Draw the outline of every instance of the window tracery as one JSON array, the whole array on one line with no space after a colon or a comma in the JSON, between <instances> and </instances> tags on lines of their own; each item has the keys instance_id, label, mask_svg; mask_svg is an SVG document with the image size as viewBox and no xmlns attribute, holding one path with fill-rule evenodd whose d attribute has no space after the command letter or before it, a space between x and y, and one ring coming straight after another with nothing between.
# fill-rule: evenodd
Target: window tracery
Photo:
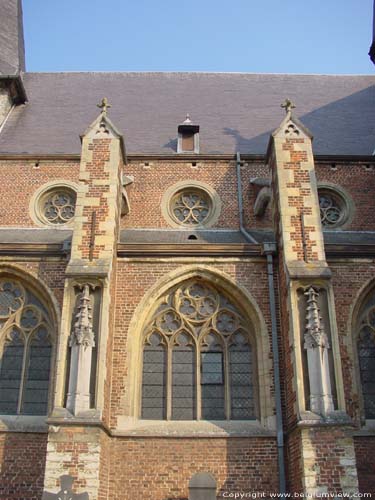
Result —
<instances>
[{"instance_id":1,"label":"window tracery","mask_svg":"<svg viewBox=\"0 0 375 500\"><path fill-rule=\"evenodd\" d=\"M51 333L52 329L49 314L44 306L31 290L20 283L11 279L1 279L0 285L0 414L19 414L42 415L47 413L47 408L52 344Z\"/></svg>"},{"instance_id":2,"label":"window tracery","mask_svg":"<svg viewBox=\"0 0 375 500\"><path fill-rule=\"evenodd\" d=\"M171 212L176 222L185 225L192 226L196 226L204 224L210 214L212 204L209 195L203 190L187 188L176 193L172 199L171 204Z\"/></svg>"},{"instance_id":3,"label":"window tracery","mask_svg":"<svg viewBox=\"0 0 375 500\"><path fill-rule=\"evenodd\" d=\"M360 374L365 417L369 419L375 419L375 306L373 305L366 309L361 318L359 329L358 342L358 350Z\"/></svg>"},{"instance_id":4,"label":"window tracery","mask_svg":"<svg viewBox=\"0 0 375 500\"><path fill-rule=\"evenodd\" d=\"M47 222L54 224L64 224L70 221L74 217L75 211L76 195L74 191L66 188L56 188L46 193L41 200L41 213Z\"/></svg>"},{"instance_id":5,"label":"window tracery","mask_svg":"<svg viewBox=\"0 0 375 500\"><path fill-rule=\"evenodd\" d=\"M341 189L335 186L324 186L318 188L318 193L321 223L324 229L333 229L337 227L340 227L346 223L350 214L349 205L350 205L348 197L344 195Z\"/></svg>"},{"instance_id":6,"label":"window tracery","mask_svg":"<svg viewBox=\"0 0 375 500\"><path fill-rule=\"evenodd\" d=\"M145 330L144 336L143 353L142 416L147 419L174 419L178 420L205 419L221 420L226 419L252 419L256 417L256 398L254 392L254 368L255 351L250 333L244 318L228 297L209 284L192 279L177 287L164 297Z\"/></svg>"}]
</instances>

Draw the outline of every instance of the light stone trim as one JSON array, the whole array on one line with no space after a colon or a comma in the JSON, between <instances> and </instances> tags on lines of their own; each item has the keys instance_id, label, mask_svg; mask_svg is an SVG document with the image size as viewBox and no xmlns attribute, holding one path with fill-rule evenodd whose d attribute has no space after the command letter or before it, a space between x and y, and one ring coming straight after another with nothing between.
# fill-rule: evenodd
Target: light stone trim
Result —
<instances>
[{"instance_id":1,"label":"light stone trim","mask_svg":"<svg viewBox=\"0 0 375 500\"><path fill-rule=\"evenodd\" d=\"M319 191L322 190L330 191L342 200L344 207L344 212L343 221L338 225L328 226L325 228L321 227L325 231L345 230L352 222L355 215L355 205L353 199L347 190L341 186L331 182L326 181L322 182L318 182L317 186L318 192L318 200L319 198Z\"/></svg>"},{"instance_id":2,"label":"light stone trim","mask_svg":"<svg viewBox=\"0 0 375 500\"><path fill-rule=\"evenodd\" d=\"M299 311L298 304L298 290L307 288L312 285L317 288L324 289L327 295L329 318L329 326L331 334L331 346L333 357L337 399L338 406L337 411L341 411L345 412L346 408L345 403L345 397L341 358L335 309L335 302L332 284L328 281L318 280L313 283L303 280L294 280L290 283L289 290L290 303L289 318L290 324L289 335L289 339L292 355L292 362L294 369L294 375L293 379L296 384L296 406L297 414L300 418L302 413L306 411L306 403L305 399L303 369L301 342L304 332L301 332Z\"/></svg>"},{"instance_id":3,"label":"light stone trim","mask_svg":"<svg viewBox=\"0 0 375 500\"><path fill-rule=\"evenodd\" d=\"M201 264L180 267L167 274L162 278L150 289L146 293L134 312L129 328L127 337L128 371L125 395L122 402L125 409L125 414L135 419L139 419L140 412L143 344L143 331L149 319L157 308L159 298L175 286L191 278L199 279L213 286L217 286L225 292L242 312L253 327L256 345L257 359L257 377L259 400L260 423L266 428L274 426L274 401L271 395L272 377L272 366L268 333L265 321L258 305L250 293L243 287L239 285L227 274L211 266Z\"/></svg>"},{"instance_id":4,"label":"light stone trim","mask_svg":"<svg viewBox=\"0 0 375 500\"><path fill-rule=\"evenodd\" d=\"M38 276L32 273L20 266L12 263L0 263L0 278L3 276L8 276L12 279L15 279L28 286L32 289L41 300L48 310L51 317L51 323L55 326L50 331L52 346L50 375L48 399L48 411L52 410L54 398L54 392L56 385L57 374L56 370L58 347L60 340L61 333L60 326L61 319L60 308L56 298L45 282Z\"/></svg>"},{"instance_id":5,"label":"light stone trim","mask_svg":"<svg viewBox=\"0 0 375 500\"><path fill-rule=\"evenodd\" d=\"M320 468L318 464L319 460L318 455L319 450L311 438L309 429L301 429L302 465L302 481L304 493L314 497L318 497L328 493L328 487L319 483ZM351 495L358 494L358 482L355 453L354 442L351 436L345 436L337 440L337 447L345 450L345 456L340 457L339 461L345 474L340 474L340 483L343 494Z\"/></svg>"},{"instance_id":6,"label":"light stone trim","mask_svg":"<svg viewBox=\"0 0 375 500\"><path fill-rule=\"evenodd\" d=\"M352 393L358 396L360 413L357 417L362 425L364 430L370 430L375 433L375 420L369 419L365 419L364 412L364 404L360 374L358 346L358 324L360 313L370 294L375 294L375 277L372 277L364 283L356 295L350 308L348 320L346 336L344 338L347 351L351 361L353 369L352 376L350 377L351 383Z\"/></svg>"},{"instance_id":7,"label":"light stone trim","mask_svg":"<svg viewBox=\"0 0 375 500\"><path fill-rule=\"evenodd\" d=\"M180 181L167 188L163 195L161 203L161 209L163 217L170 226L181 230L192 231L209 228L216 224L220 216L222 203L220 198L215 189L211 186L203 182L191 179L185 179L187 180ZM209 215L202 224L195 226L188 226L177 222L171 211L171 201L176 193L185 189L188 190L189 188L201 190L207 194L211 202L211 207Z\"/></svg>"},{"instance_id":8,"label":"light stone trim","mask_svg":"<svg viewBox=\"0 0 375 500\"><path fill-rule=\"evenodd\" d=\"M46 183L39 187L34 193L31 198L29 205L29 213L31 218L38 226L43 227L49 226L55 229L64 229L71 228L74 224L75 215L69 222L61 224L55 224L50 222L42 215L40 206L42 198L50 191L56 190L60 188L64 189L65 188L74 191L77 195L79 187L76 183L63 179L58 179Z\"/></svg>"}]
</instances>

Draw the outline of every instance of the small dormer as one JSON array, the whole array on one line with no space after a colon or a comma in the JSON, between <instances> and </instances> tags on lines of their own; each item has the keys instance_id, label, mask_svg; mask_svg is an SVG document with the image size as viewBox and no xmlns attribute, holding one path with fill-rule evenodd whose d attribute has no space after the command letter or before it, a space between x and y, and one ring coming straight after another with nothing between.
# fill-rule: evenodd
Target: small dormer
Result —
<instances>
[{"instance_id":1,"label":"small dormer","mask_svg":"<svg viewBox=\"0 0 375 500\"><path fill-rule=\"evenodd\" d=\"M193 124L188 113L184 122L178 126L178 138L177 153L199 153L199 125Z\"/></svg>"}]
</instances>

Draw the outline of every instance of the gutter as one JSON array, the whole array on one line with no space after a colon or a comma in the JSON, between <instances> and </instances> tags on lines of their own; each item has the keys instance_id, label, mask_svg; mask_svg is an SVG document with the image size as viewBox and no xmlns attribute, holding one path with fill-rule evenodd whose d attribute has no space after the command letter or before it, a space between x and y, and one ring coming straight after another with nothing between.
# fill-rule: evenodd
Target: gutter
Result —
<instances>
[{"instance_id":1,"label":"gutter","mask_svg":"<svg viewBox=\"0 0 375 500\"><path fill-rule=\"evenodd\" d=\"M267 269L269 293L271 320L272 342L275 395L276 417L277 439L279 478L279 493L286 493L286 488L285 464L284 455L284 439L281 395L279 351L277 329L277 322L276 305L274 285L273 256L276 252L276 245L273 243L263 243L263 253L267 259ZM236 157L237 172L238 196L240 230L247 240L253 243L258 243L245 229L243 223L242 183L240 170L241 164L241 157L238 151Z\"/></svg>"},{"instance_id":2,"label":"gutter","mask_svg":"<svg viewBox=\"0 0 375 500\"><path fill-rule=\"evenodd\" d=\"M276 245L273 243L264 243L263 248L263 254L265 254L267 259L267 269L269 292L271 319L272 343L273 359L275 394L276 417L277 439L279 478L279 493L286 493L285 461L284 456L284 443L283 422L281 396L280 373L280 366L279 351L277 329L277 323L276 306L274 284L273 256L276 252Z\"/></svg>"}]
</instances>

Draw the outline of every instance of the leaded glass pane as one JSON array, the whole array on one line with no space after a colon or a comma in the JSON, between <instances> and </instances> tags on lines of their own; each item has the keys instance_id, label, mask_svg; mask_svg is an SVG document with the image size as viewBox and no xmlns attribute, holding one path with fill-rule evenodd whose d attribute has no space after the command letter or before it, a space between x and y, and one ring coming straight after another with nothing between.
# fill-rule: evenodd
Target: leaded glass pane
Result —
<instances>
[{"instance_id":1,"label":"leaded glass pane","mask_svg":"<svg viewBox=\"0 0 375 500\"><path fill-rule=\"evenodd\" d=\"M144 346L143 361L143 374L142 397L142 418L147 419L165 419L166 397L166 353L165 346L162 345L160 336L154 333L149 340L150 344Z\"/></svg>"},{"instance_id":2,"label":"leaded glass pane","mask_svg":"<svg viewBox=\"0 0 375 500\"><path fill-rule=\"evenodd\" d=\"M179 344L174 347L172 354L172 418L175 420L191 420L196 417L195 404L195 352L192 345L189 345L189 337L185 334L180 334L179 338Z\"/></svg>"},{"instance_id":3,"label":"leaded glass pane","mask_svg":"<svg viewBox=\"0 0 375 500\"><path fill-rule=\"evenodd\" d=\"M201 352L201 408L202 418L209 420L220 420L225 419L225 393L224 376L223 353L219 351L220 347L215 341L215 337L210 335L207 342L211 343L205 348L206 352Z\"/></svg>"},{"instance_id":4,"label":"leaded glass pane","mask_svg":"<svg viewBox=\"0 0 375 500\"><path fill-rule=\"evenodd\" d=\"M196 405L200 404L199 413L203 419L230 419L229 410L226 414L226 395L232 383L233 389L232 407L235 418L254 418L255 412L254 397L252 393L252 354L248 339L248 324L229 297L210 284L202 280L193 278L175 287L162 297L156 310L145 329L146 346L151 335L156 333L163 338L167 351L171 353L168 370L171 375L166 391L167 407L172 409L169 417L177 420L196 419L197 410ZM224 360L229 360L229 348L233 344L233 349L233 360L231 373L224 365ZM148 378L148 374L144 372L144 384L153 378ZM195 385L199 375L200 391ZM143 408L148 403L144 399ZM148 348L145 348L145 358Z\"/></svg>"},{"instance_id":5,"label":"leaded glass pane","mask_svg":"<svg viewBox=\"0 0 375 500\"><path fill-rule=\"evenodd\" d=\"M22 374L23 359L24 351L24 343L22 333L15 329L7 336L5 341L1 360L0 381L0 414L17 414L19 394Z\"/></svg>"},{"instance_id":6,"label":"leaded glass pane","mask_svg":"<svg viewBox=\"0 0 375 500\"><path fill-rule=\"evenodd\" d=\"M239 334L234 337L234 343L230 346L229 353L230 386L231 402L231 419L248 419L255 418L255 410L253 389L252 380L252 357L251 348L244 335Z\"/></svg>"},{"instance_id":7,"label":"leaded glass pane","mask_svg":"<svg viewBox=\"0 0 375 500\"><path fill-rule=\"evenodd\" d=\"M358 345L359 359L359 363L363 397L364 405L365 417L369 419L375 419L375 340L374 333L372 332L369 324L362 329L360 336Z\"/></svg>"},{"instance_id":8,"label":"leaded glass pane","mask_svg":"<svg viewBox=\"0 0 375 500\"><path fill-rule=\"evenodd\" d=\"M42 415L47 414L48 394L49 382L51 358L52 347L49 338L47 330L42 327L33 337L30 345L23 400L23 414Z\"/></svg>"},{"instance_id":9,"label":"leaded glass pane","mask_svg":"<svg viewBox=\"0 0 375 500\"><path fill-rule=\"evenodd\" d=\"M5 324L12 325L10 332L4 335L4 342L0 349L1 354L0 365L0 413L16 414L20 413L31 414L46 414L47 408L50 368L51 353L52 349L49 334L51 327L50 319L46 308L31 290L24 288L20 283L7 279L2 279L0 285L0 333Z\"/></svg>"}]
</instances>

